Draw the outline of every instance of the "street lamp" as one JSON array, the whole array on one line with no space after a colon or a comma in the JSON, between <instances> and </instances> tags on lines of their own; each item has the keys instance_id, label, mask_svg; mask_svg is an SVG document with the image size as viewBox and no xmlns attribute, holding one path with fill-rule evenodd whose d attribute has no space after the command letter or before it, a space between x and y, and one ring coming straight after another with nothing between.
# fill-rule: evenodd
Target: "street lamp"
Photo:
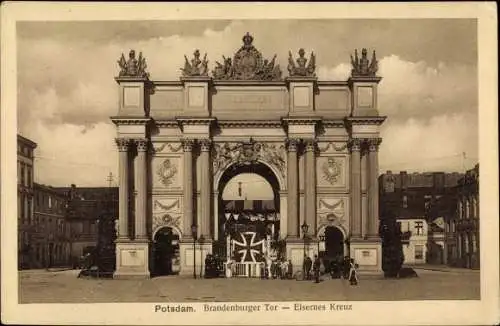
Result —
<instances>
[{"instance_id":1,"label":"street lamp","mask_svg":"<svg viewBox=\"0 0 500 326\"><path fill-rule=\"evenodd\" d=\"M309 228L308 223L307 225L305 221L301 226L302 234L303 232L304 246L304 254L305 256L306 246L306 241L308 229Z\"/></svg>"},{"instance_id":2,"label":"street lamp","mask_svg":"<svg viewBox=\"0 0 500 326\"><path fill-rule=\"evenodd\" d=\"M301 228L303 235L304 242L303 245L304 258L302 259L304 260L303 265L303 274L306 279L308 277L304 274L306 273L305 267L306 251L306 239L309 226L307 225L305 221L304 222L301 226Z\"/></svg>"},{"instance_id":3,"label":"street lamp","mask_svg":"<svg viewBox=\"0 0 500 326\"><path fill-rule=\"evenodd\" d=\"M193 278L196 279L196 267L195 269L196 263L196 249L197 231L197 226L196 224L192 224L191 226L191 230L193 239Z\"/></svg>"}]
</instances>

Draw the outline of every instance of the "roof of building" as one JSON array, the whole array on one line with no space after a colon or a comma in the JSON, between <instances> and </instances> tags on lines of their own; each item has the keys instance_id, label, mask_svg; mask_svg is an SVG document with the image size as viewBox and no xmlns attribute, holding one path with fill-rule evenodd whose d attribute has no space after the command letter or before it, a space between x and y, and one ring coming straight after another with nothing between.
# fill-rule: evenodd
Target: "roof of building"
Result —
<instances>
[{"instance_id":1,"label":"roof of building","mask_svg":"<svg viewBox=\"0 0 500 326\"><path fill-rule=\"evenodd\" d=\"M60 191L58 188L55 188L51 186L37 183L35 182L33 185L34 191L39 193L42 192L49 193L55 196L61 197L65 197L65 193Z\"/></svg>"},{"instance_id":2,"label":"roof of building","mask_svg":"<svg viewBox=\"0 0 500 326\"><path fill-rule=\"evenodd\" d=\"M25 145L29 146L33 149L37 147L37 143L19 134L17 134L17 141L23 143Z\"/></svg>"},{"instance_id":3,"label":"roof of building","mask_svg":"<svg viewBox=\"0 0 500 326\"><path fill-rule=\"evenodd\" d=\"M70 187L59 187L56 189L65 194L68 201L68 217L73 218L96 219L108 214L114 215L118 214L118 187L83 187L81 188L73 185Z\"/></svg>"}]
</instances>

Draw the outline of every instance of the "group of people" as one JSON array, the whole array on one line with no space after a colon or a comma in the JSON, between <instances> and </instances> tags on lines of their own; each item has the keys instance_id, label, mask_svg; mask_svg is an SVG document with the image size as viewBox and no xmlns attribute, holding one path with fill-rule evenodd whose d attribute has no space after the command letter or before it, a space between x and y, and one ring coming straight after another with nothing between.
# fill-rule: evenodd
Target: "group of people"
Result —
<instances>
[{"instance_id":1,"label":"group of people","mask_svg":"<svg viewBox=\"0 0 500 326\"><path fill-rule=\"evenodd\" d=\"M281 260L271 261L270 266L266 263L264 267L264 272L263 277L267 278L280 279L289 279L293 278L293 268L291 260L287 260L283 258Z\"/></svg>"},{"instance_id":2,"label":"group of people","mask_svg":"<svg viewBox=\"0 0 500 326\"><path fill-rule=\"evenodd\" d=\"M341 263L337 260L332 260L330 263L330 269L329 271L332 278L339 278L348 279L351 285L357 285L358 281L357 268L358 266L353 259L346 255ZM303 266L304 275L304 279L309 280L314 279L315 283L319 283L322 263L320 258L316 254L314 257L314 261L306 255L304 255Z\"/></svg>"}]
</instances>

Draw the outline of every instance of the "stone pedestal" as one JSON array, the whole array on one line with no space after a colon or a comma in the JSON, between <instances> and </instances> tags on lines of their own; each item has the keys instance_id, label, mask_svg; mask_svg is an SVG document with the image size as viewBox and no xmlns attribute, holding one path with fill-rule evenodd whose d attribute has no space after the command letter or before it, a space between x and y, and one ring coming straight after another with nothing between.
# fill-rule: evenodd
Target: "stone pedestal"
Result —
<instances>
[{"instance_id":1,"label":"stone pedestal","mask_svg":"<svg viewBox=\"0 0 500 326\"><path fill-rule=\"evenodd\" d=\"M382 247L380 239L371 239L369 240L351 240L350 245L350 257L354 259L355 263L359 265L358 270L360 274L380 275L381 276L383 275L382 266Z\"/></svg>"},{"instance_id":2,"label":"stone pedestal","mask_svg":"<svg viewBox=\"0 0 500 326\"><path fill-rule=\"evenodd\" d=\"M302 239L296 238L286 238L286 255L287 259L292 261L293 271L294 273L298 271L302 271L303 266L304 254L304 244Z\"/></svg>"},{"instance_id":3,"label":"stone pedestal","mask_svg":"<svg viewBox=\"0 0 500 326\"><path fill-rule=\"evenodd\" d=\"M196 274L196 278L200 278L200 270L202 277L204 276L205 262L206 255L212 253L212 242L202 243L200 244L197 240L195 246L193 245L194 243L193 239L187 239L179 242L180 252L181 265L179 275L193 276L193 266L195 266Z\"/></svg>"},{"instance_id":4,"label":"stone pedestal","mask_svg":"<svg viewBox=\"0 0 500 326\"><path fill-rule=\"evenodd\" d=\"M181 264L180 268L179 275L193 275L193 254L194 250L193 245L194 242L192 238L188 239L183 239L179 242L180 258ZM197 261L195 262L198 264L200 263ZM198 259L200 258L196 257L198 261Z\"/></svg>"},{"instance_id":5,"label":"stone pedestal","mask_svg":"<svg viewBox=\"0 0 500 326\"><path fill-rule=\"evenodd\" d=\"M116 242L116 269L113 278L150 278L149 265L149 241L144 241L140 242L136 241L129 241L125 242Z\"/></svg>"}]
</instances>

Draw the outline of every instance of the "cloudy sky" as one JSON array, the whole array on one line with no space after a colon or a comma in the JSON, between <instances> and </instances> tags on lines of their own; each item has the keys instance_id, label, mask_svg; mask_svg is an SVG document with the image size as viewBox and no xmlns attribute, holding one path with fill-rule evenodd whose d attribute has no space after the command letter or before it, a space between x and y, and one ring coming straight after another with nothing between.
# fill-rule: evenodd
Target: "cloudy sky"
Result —
<instances>
[{"instance_id":1,"label":"cloudy sky","mask_svg":"<svg viewBox=\"0 0 500 326\"><path fill-rule=\"evenodd\" d=\"M114 142L115 127L108 118L117 112L117 88L113 77L118 73L117 58L131 48L142 51L147 60L151 79L174 80L179 78L185 54L190 55L196 47L208 55L211 65L223 55L231 55L241 46L241 37L248 31L255 37L254 44L265 56L271 58L276 52L278 62L285 69L289 50L295 53L300 46L317 54L317 72L320 79L346 79L349 73L349 55L356 48L376 49L379 60L379 73L383 78L379 90L380 113L388 116L381 133L384 139L380 152L380 171L460 171L476 164L478 155L477 29L476 20L456 19L370 20L336 19L332 20L155 21L73 22L17 22L18 80L18 126L21 134L37 142L35 181L56 186L66 186L72 183L82 186L105 186L108 173L117 174L117 154Z\"/></svg>"}]
</instances>

